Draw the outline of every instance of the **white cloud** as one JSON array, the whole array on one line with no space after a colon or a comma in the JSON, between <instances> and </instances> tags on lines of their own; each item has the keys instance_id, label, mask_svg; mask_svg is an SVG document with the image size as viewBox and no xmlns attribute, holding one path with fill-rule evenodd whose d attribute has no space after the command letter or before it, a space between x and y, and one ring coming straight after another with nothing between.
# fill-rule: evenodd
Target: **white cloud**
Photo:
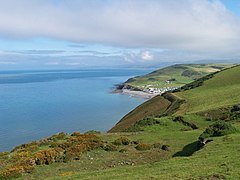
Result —
<instances>
[{"instance_id":1,"label":"white cloud","mask_svg":"<svg viewBox=\"0 0 240 180\"><path fill-rule=\"evenodd\" d=\"M36 0L32 1L28 0L0 0L0 37L6 37L22 39L36 37L45 37L70 41L71 44L80 43L80 47L88 43L123 47L127 50L123 54L107 58L104 54L100 54L92 51L78 52L83 54L76 63L70 61L71 65L75 65L87 63L107 65L115 63L114 58L116 58L116 64L122 64L121 60L130 63L138 62L145 63L161 62L162 61L189 60L229 58L239 57L240 53L240 24L239 19L232 14L219 0L121 0L117 1L105 0L73 0L69 1L65 0L52 1L46 0ZM49 56L47 51L43 52L29 51L34 56L41 53ZM167 49L167 51L155 51L155 49ZM87 55L93 55L89 59ZM87 57L87 62L83 59ZM90 63L90 59L94 59Z\"/></svg>"},{"instance_id":2,"label":"white cloud","mask_svg":"<svg viewBox=\"0 0 240 180\"><path fill-rule=\"evenodd\" d=\"M18 64L16 62L2 61L0 61L0 64L3 65L13 65Z\"/></svg>"},{"instance_id":3,"label":"white cloud","mask_svg":"<svg viewBox=\"0 0 240 180\"><path fill-rule=\"evenodd\" d=\"M101 0L89 1L78 0L68 1L60 1L54 4L53 1L41 0L30 1L28 0L7 0L0 0L0 33L21 38L24 37L34 37L43 36L62 39L79 42L88 42L110 44L131 47L136 47L149 48L153 47L160 48L174 48L202 52L222 50L226 52L236 50L240 36L239 27L239 23L231 13L217 0L210 1L206 0L145 0L102 1Z\"/></svg>"},{"instance_id":4,"label":"white cloud","mask_svg":"<svg viewBox=\"0 0 240 180\"><path fill-rule=\"evenodd\" d=\"M141 54L141 59L146 60L153 60L153 55L148 51L143 51Z\"/></svg>"}]
</instances>

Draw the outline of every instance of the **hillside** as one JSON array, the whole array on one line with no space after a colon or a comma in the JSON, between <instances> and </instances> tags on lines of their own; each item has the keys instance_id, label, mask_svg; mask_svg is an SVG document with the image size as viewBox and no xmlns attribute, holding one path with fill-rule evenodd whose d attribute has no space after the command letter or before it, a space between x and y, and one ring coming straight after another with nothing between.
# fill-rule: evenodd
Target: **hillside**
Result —
<instances>
[{"instance_id":1,"label":"hillside","mask_svg":"<svg viewBox=\"0 0 240 180\"><path fill-rule=\"evenodd\" d=\"M240 66L238 66L221 72L217 74L213 76L215 77L205 81L203 85L197 88L191 90L178 93L176 93L176 95L181 97L187 101L186 106L187 112L195 113L196 112L206 111L210 109L213 109L227 106L239 103L240 101L240 93L239 95L240 89Z\"/></svg>"},{"instance_id":2,"label":"hillside","mask_svg":"<svg viewBox=\"0 0 240 180\"><path fill-rule=\"evenodd\" d=\"M173 88L181 87L182 86L206 75L215 72L231 67L233 65L225 64L177 64L175 65L174 65L159 69L150 73L146 75L136 77L129 79L125 82L125 84L137 89L143 90L150 87L153 88L164 88L168 87Z\"/></svg>"},{"instance_id":3,"label":"hillside","mask_svg":"<svg viewBox=\"0 0 240 180\"><path fill-rule=\"evenodd\" d=\"M151 99L138 107L127 115L110 131L115 133L99 133L93 131L83 134L77 132L70 134L60 133L44 139L19 146L14 149L10 152L0 153L0 178L35 179L147 179L228 179L240 179L239 145L240 135L240 82L239 80L240 66L236 66L217 73L208 77L198 81L194 81L194 84L188 84L177 92L164 94Z\"/></svg>"}]
</instances>

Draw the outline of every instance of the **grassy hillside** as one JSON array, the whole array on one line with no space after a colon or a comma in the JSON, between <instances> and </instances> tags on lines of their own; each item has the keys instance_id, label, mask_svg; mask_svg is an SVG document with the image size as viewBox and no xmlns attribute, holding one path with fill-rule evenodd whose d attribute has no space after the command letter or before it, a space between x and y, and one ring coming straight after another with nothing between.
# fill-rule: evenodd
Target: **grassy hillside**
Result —
<instances>
[{"instance_id":1,"label":"grassy hillside","mask_svg":"<svg viewBox=\"0 0 240 180\"><path fill-rule=\"evenodd\" d=\"M146 87L162 88L167 87L180 87L210 73L216 72L232 66L233 65L221 64L176 64L178 65L174 65L153 71L153 72L146 75L132 78L127 81L126 84L130 85L139 89L143 89Z\"/></svg>"},{"instance_id":2,"label":"grassy hillside","mask_svg":"<svg viewBox=\"0 0 240 180\"><path fill-rule=\"evenodd\" d=\"M127 129L134 125L137 121L142 120L144 117L154 115L160 114L166 111L169 106L170 106L171 102L163 97L161 96L157 96L139 106L135 109L122 118L109 132L119 132Z\"/></svg>"},{"instance_id":3,"label":"grassy hillside","mask_svg":"<svg viewBox=\"0 0 240 180\"><path fill-rule=\"evenodd\" d=\"M197 88L195 88L191 90L178 93L176 93L176 95L181 97L187 101L186 106L188 107L185 107L187 112L193 112L191 113L205 111L211 109L227 106L239 103L240 101L240 66L238 66L221 72L217 74L213 76L215 77L205 81L203 85Z\"/></svg>"},{"instance_id":4,"label":"grassy hillside","mask_svg":"<svg viewBox=\"0 0 240 180\"><path fill-rule=\"evenodd\" d=\"M240 84L239 80L240 66L236 66L218 73L211 78L203 82L201 86L192 89L174 93L166 93L162 96L158 96L146 102L128 114L112 129L111 133L100 134L96 132L91 132L92 134L81 134L76 132L71 134L67 134L61 133L48 138L22 145L14 149L10 152L0 153L0 179L6 178L27 179L172 179L205 179L209 180L228 179L240 179L239 145L240 135ZM129 132L116 132L126 130L126 126Z\"/></svg>"}]
</instances>

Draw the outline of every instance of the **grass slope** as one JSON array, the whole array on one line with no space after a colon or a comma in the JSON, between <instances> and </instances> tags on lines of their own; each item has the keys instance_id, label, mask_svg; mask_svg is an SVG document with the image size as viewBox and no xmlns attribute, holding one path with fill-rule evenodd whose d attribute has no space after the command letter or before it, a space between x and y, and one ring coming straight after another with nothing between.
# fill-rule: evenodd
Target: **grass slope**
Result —
<instances>
[{"instance_id":1,"label":"grass slope","mask_svg":"<svg viewBox=\"0 0 240 180\"><path fill-rule=\"evenodd\" d=\"M171 103L170 101L161 96L157 96L139 106L135 109L122 118L109 132L118 132L123 131L127 129L133 125L138 121L143 119L144 117L152 115L160 114L167 110Z\"/></svg>"},{"instance_id":2,"label":"grass slope","mask_svg":"<svg viewBox=\"0 0 240 180\"><path fill-rule=\"evenodd\" d=\"M240 71L240 66L237 66L223 71L219 73L218 73L212 78L204 82L203 86L186 91L178 93L175 94L186 100L185 108L187 112L192 113L193 113L215 109L222 107L231 105L236 104L240 102L240 75L239 77Z\"/></svg>"},{"instance_id":3,"label":"grass slope","mask_svg":"<svg viewBox=\"0 0 240 180\"><path fill-rule=\"evenodd\" d=\"M239 134L235 135L231 135L226 137L215 138L213 143L209 144L207 147L196 153L190 157L177 157L172 159L151 164L142 165L134 167L123 167L105 170L100 172L85 173L73 175L67 179L133 179L167 179L171 180L186 179L200 179L212 180L229 179L240 179L240 170L239 172L240 162L238 160L240 157L239 150L240 146L239 142L240 138ZM64 179L61 177L49 178L50 179Z\"/></svg>"}]
</instances>

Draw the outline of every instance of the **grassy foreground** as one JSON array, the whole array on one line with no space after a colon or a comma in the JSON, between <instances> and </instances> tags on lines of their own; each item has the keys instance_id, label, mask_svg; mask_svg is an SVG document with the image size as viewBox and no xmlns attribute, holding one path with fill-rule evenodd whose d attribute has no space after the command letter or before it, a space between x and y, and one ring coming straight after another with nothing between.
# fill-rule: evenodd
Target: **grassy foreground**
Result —
<instances>
[{"instance_id":1,"label":"grassy foreground","mask_svg":"<svg viewBox=\"0 0 240 180\"><path fill-rule=\"evenodd\" d=\"M211 78L203 82L201 86L188 90L174 93L170 95L159 96L145 103L125 116L120 122L115 133L110 133L100 134L96 132L90 132L90 134L82 134L78 133L68 134L61 133L45 139L20 146L10 152L0 153L0 179L73 179L200 179L207 179L211 180L222 179L240 179L240 152L240 104L240 82L239 80L240 66L236 66L218 73ZM204 134L208 143L204 145L200 144L199 137L203 137ZM125 125L130 127L128 132L117 132Z\"/></svg>"}]
</instances>

